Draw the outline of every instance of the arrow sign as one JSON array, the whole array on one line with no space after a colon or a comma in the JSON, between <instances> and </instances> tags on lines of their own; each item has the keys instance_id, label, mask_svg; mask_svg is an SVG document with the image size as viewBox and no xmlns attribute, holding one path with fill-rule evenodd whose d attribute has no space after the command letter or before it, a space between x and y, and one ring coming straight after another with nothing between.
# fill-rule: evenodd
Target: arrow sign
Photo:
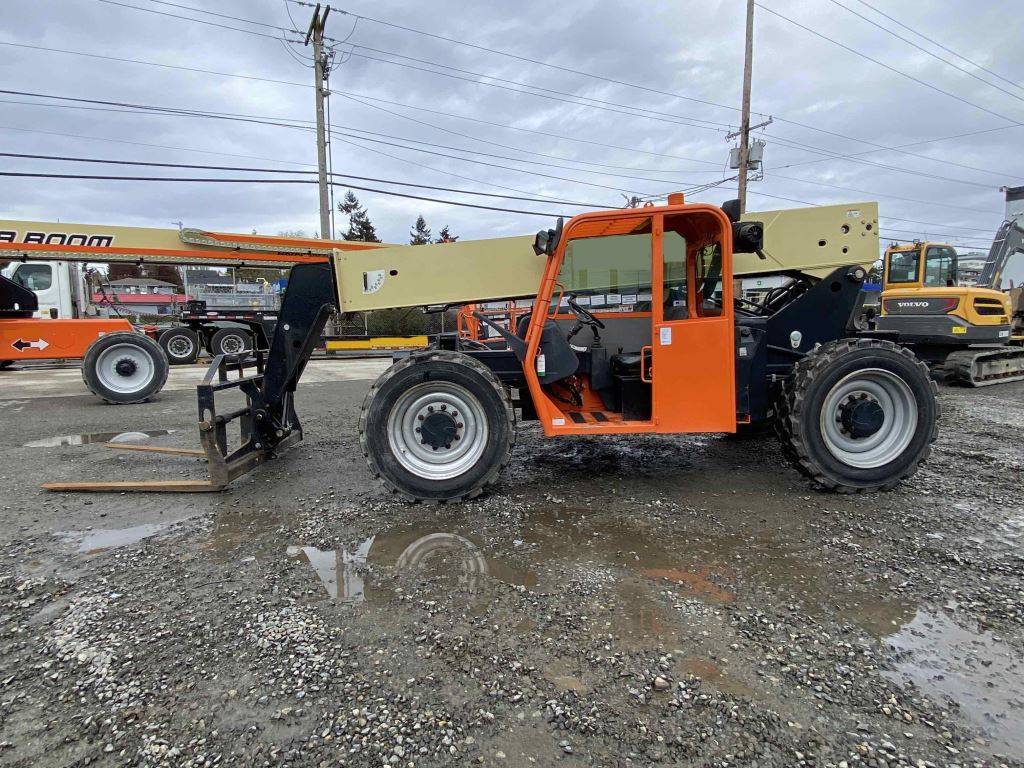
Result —
<instances>
[{"instance_id":1,"label":"arrow sign","mask_svg":"<svg viewBox=\"0 0 1024 768\"><path fill-rule=\"evenodd\" d=\"M12 342L12 347L19 351L24 351L25 349L32 348L37 349L41 351L46 349L50 344L44 339L39 339L32 341L24 340L20 338Z\"/></svg>"}]
</instances>

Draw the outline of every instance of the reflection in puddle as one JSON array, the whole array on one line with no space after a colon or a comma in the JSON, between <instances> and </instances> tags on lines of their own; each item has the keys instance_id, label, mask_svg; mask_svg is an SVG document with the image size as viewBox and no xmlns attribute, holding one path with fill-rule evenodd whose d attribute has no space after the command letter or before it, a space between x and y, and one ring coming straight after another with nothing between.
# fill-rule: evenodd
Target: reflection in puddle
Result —
<instances>
[{"instance_id":1,"label":"reflection in puddle","mask_svg":"<svg viewBox=\"0 0 1024 768\"><path fill-rule=\"evenodd\" d=\"M153 536L171 526L173 522L161 522L163 523L146 524L120 529L109 529L90 531L72 531L58 532L54 535L70 543L74 544L77 552L89 554L96 553L112 548L123 547Z\"/></svg>"},{"instance_id":2,"label":"reflection in puddle","mask_svg":"<svg viewBox=\"0 0 1024 768\"><path fill-rule=\"evenodd\" d=\"M1008 749L1015 754L1024 754L1024 687L1020 684L1024 676L1024 661L1007 645L1001 642L988 632L973 632L959 626L946 616L919 611L914 619L886 639L896 649L906 652L905 657L888 676L898 682L913 681L923 693L937 700L947 697L958 703L961 712L1000 748Z\"/></svg>"},{"instance_id":3,"label":"reflection in puddle","mask_svg":"<svg viewBox=\"0 0 1024 768\"><path fill-rule=\"evenodd\" d=\"M375 538L373 535L359 545L355 553L350 553L346 550L341 551L341 589L339 594L338 555L337 550L320 550L314 547L304 546L289 546L285 552L289 558L304 556L311 566L330 597L351 602L362 602L365 598L365 592L362 571Z\"/></svg>"},{"instance_id":4,"label":"reflection in puddle","mask_svg":"<svg viewBox=\"0 0 1024 768\"><path fill-rule=\"evenodd\" d=\"M78 446L97 443L132 443L144 441L146 438L171 434L174 430L149 430L147 431L115 432L106 432L63 435L44 438L24 443L22 447L41 448L48 448L68 446Z\"/></svg>"}]
</instances>

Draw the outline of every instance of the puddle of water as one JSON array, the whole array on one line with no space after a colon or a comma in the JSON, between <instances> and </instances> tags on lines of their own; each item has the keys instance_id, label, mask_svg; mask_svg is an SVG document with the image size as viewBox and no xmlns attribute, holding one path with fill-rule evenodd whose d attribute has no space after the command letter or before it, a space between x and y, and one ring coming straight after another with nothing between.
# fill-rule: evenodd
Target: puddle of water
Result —
<instances>
[{"instance_id":1,"label":"puddle of water","mask_svg":"<svg viewBox=\"0 0 1024 768\"><path fill-rule=\"evenodd\" d=\"M988 632L974 632L961 627L945 615L919 611L912 620L885 640L906 655L888 677L898 682L913 681L921 691L937 700L948 698L959 704L961 713L989 739L996 751L1007 750L1013 755L1024 755L1024 661L1014 650Z\"/></svg>"},{"instance_id":2,"label":"puddle of water","mask_svg":"<svg viewBox=\"0 0 1024 768\"><path fill-rule=\"evenodd\" d=\"M22 447L39 448L49 448L69 446L78 446L96 443L133 443L145 441L147 438L171 434L174 430L149 430L147 431L113 432L87 433L63 435L44 438L24 443Z\"/></svg>"},{"instance_id":3,"label":"puddle of water","mask_svg":"<svg viewBox=\"0 0 1024 768\"><path fill-rule=\"evenodd\" d=\"M169 528L174 523L168 522L146 524L120 529L108 529L88 531L70 531L58 532L53 535L71 544L75 547L77 553L84 554L94 554L114 548L123 547L153 536Z\"/></svg>"}]
</instances>

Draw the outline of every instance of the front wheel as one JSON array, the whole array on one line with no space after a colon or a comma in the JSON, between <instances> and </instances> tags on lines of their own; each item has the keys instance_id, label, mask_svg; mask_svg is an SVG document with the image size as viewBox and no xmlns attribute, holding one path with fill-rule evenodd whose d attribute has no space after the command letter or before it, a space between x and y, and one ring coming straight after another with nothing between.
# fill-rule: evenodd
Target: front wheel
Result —
<instances>
[{"instance_id":1,"label":"front wheel","mask_svg":"<svg viewBox=\"0 0 1024 768\"><path fill-rule=\"evenodd\" d=\"M864 338L839 340L820 347L798 362L780 397L777 432L787 456L800 472L823 488L848 493L891 489L916 472L919 464L927 458L936 436L939 411L935 385L926 366L909 350L888 341Z\"/></svg>"},{"instance_id":2,"label":"front wheel","mask_svg":"<svg viewBox=\"0 0 1024 768\"><path fill-rule=\"evenodd\" d=\"M376 381L364 401L359 422L360 441L369 467L387 489L411 501L454 501L476 497L495 481L510 459L515 435L515 413L502 385L486 367L469 356L449 351L431 351L411 355L392 366Z\"/></svg>"},{"instance_id":3,"label":"front wheel","mask_svg":"<svg viewBox=\"0 0 1024 768\"><path fill-rule=\"evenodd\" d=\"M14 362L13 360L0 360L0 370L4 370L12 366Z\"/></svg>"},{"instance_id":4,"label":"front wheel","mask_svg":"<svg viewBox=\"0 0 1024 768\"><path fill-rule=\"evenodd\" d=\"M126 331L104 335L92 343L85 353L82 364L83 380L90 391L110 403L126 404L143 402L159 392L163 387L168 376L169 364L166 356L158 344L143 334Z\"/></svg>"}]
</instances>

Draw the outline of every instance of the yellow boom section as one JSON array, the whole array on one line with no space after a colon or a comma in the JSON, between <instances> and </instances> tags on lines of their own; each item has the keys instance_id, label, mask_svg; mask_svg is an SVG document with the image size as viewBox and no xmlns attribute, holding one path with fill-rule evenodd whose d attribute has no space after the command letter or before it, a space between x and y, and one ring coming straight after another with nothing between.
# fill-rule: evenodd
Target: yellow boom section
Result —
<instances>
[{"instance_id":1,"label":"yellow boom section","mask_svg":"<svg viewBox=\"0 0 1024 768\"><path fill-rule=\"evenodd\" d=\"M538 291L546 260L532 251L533 235L431 245L393 246L361 251L334 251L335 267L342 312L349 312L398 307L466 303L532 296ZM840 266L859 264L867 268L879 257L878 203L868 202L843 205L748 213L743 219L762 221L765 225L765 261L752 254L734 254L734 276L791 271L822 277Z\"/></svg>"}]
</instances>

